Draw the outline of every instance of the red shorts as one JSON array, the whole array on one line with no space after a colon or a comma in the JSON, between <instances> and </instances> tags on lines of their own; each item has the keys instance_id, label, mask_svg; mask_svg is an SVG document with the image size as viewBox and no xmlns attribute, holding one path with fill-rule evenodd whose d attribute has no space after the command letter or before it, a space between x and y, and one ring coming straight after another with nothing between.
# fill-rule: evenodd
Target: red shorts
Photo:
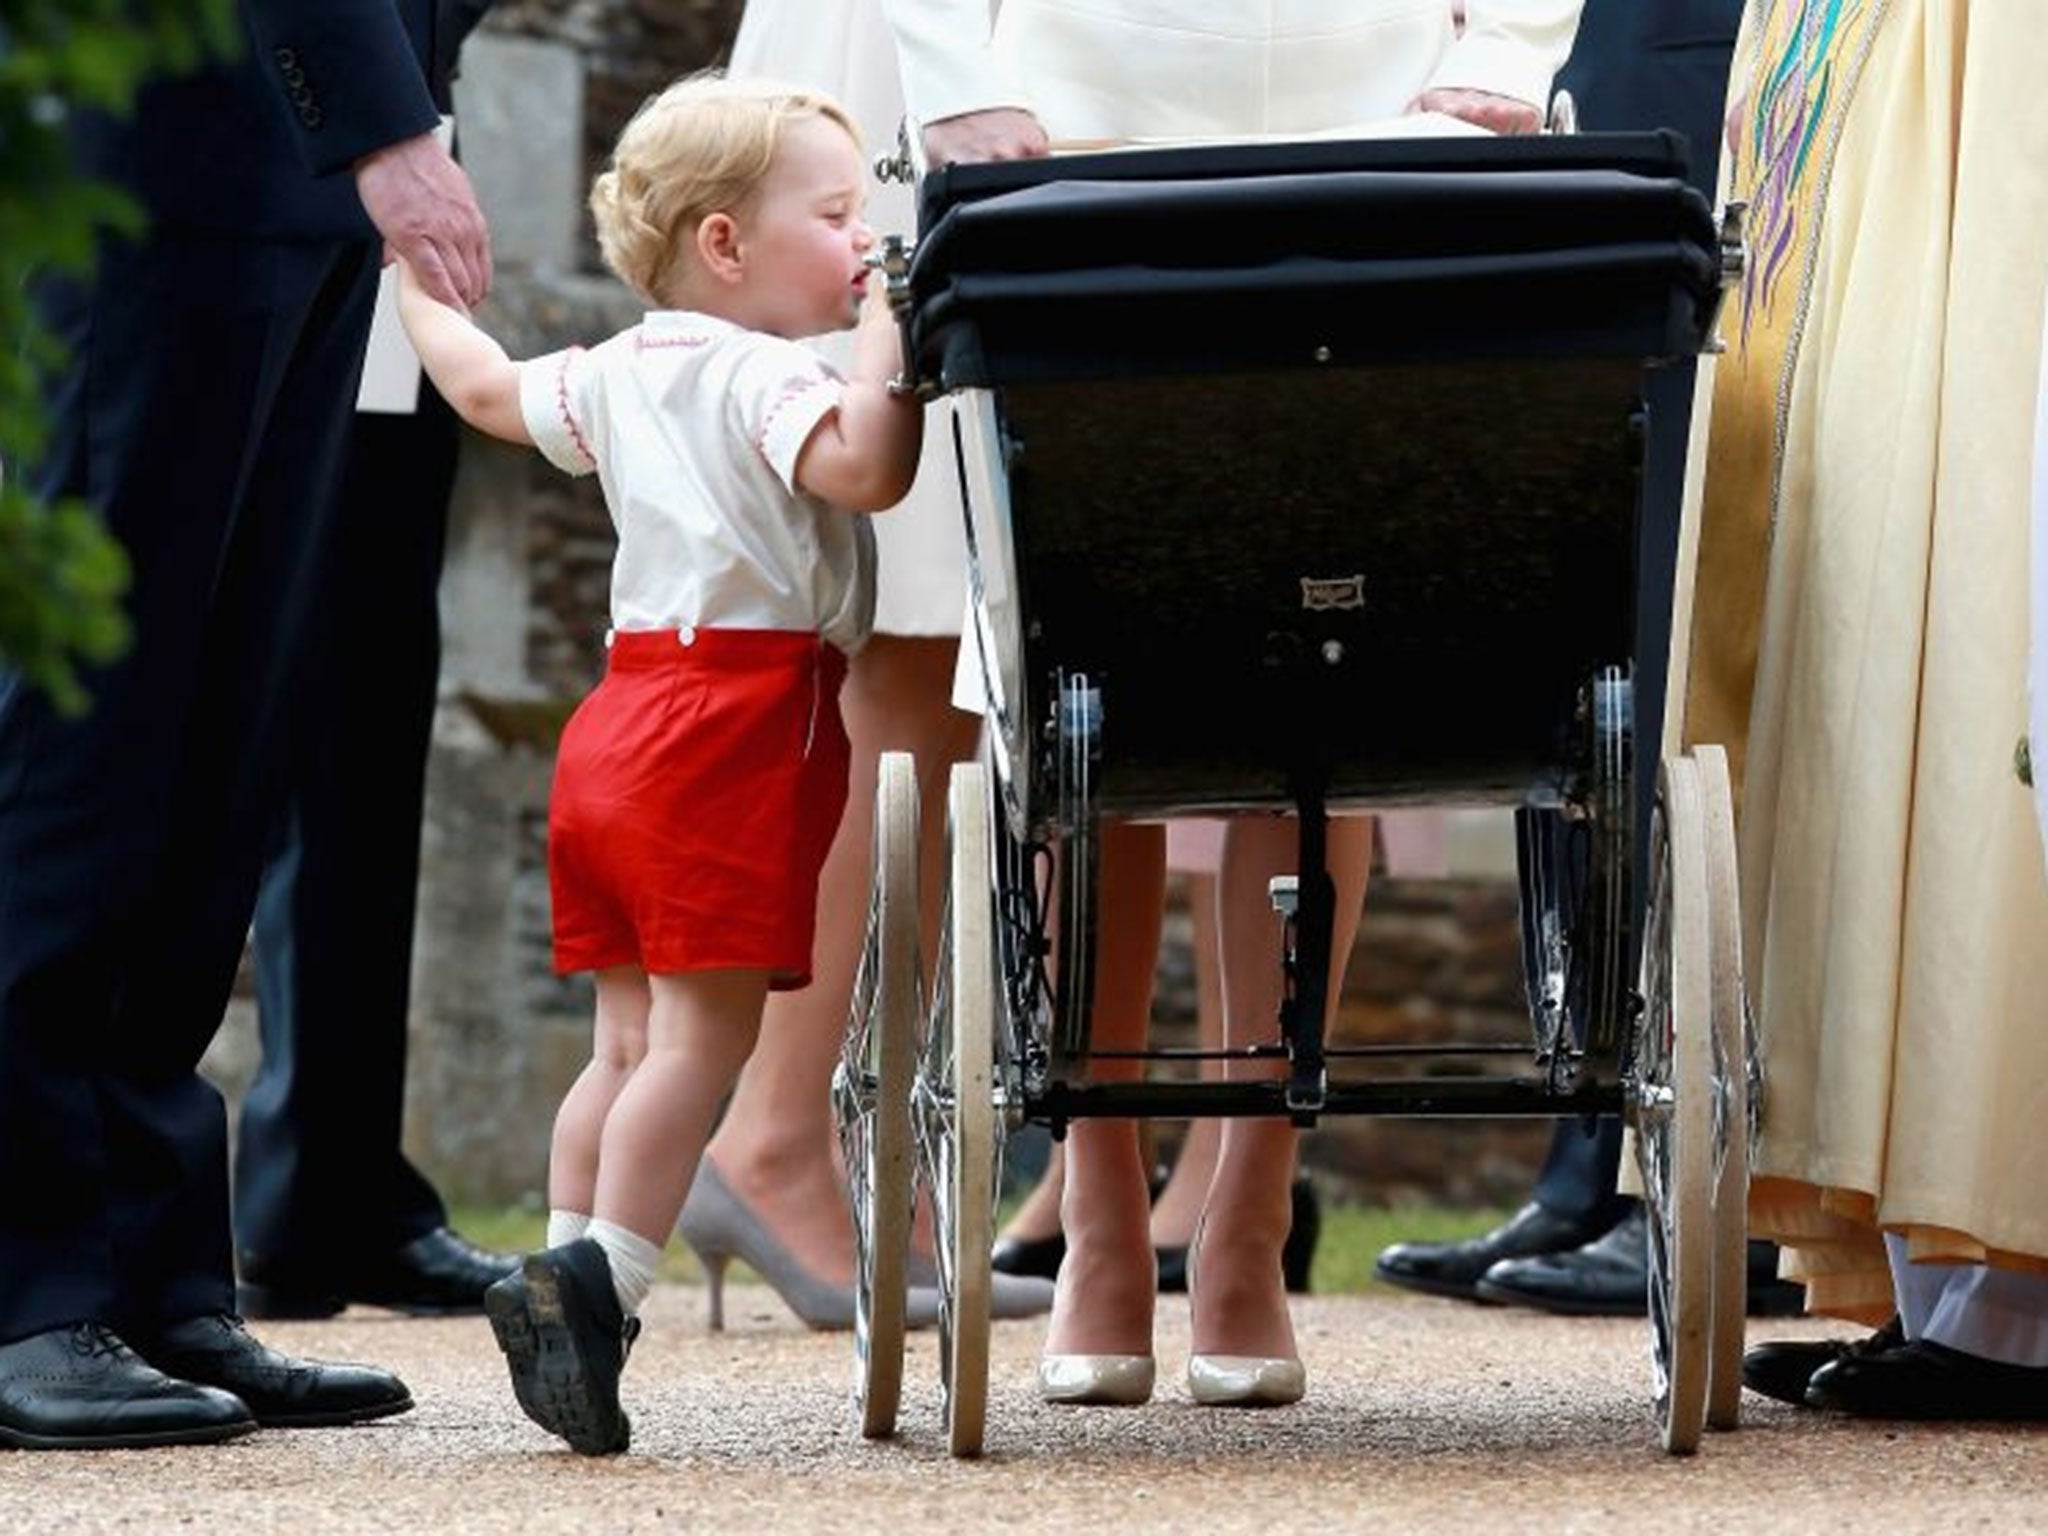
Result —
<instances>
[{"instance_id":1,"label":"red shorts","mask_svg":"<svg viewBox=\"0 0 2048 1536\"><path fill-rule=\"evenodd\" d=\"M549 809L549 864L556 969L563 973L632 964L652 973L766 968L776 989L798 988L809 982L819 873L845 805L850 755L837 700L846 665L841 653L811 632L702 629L685 645L676 630L616 633L604 678L570 718L560 742Z\"/></svg>"}]
</instances>

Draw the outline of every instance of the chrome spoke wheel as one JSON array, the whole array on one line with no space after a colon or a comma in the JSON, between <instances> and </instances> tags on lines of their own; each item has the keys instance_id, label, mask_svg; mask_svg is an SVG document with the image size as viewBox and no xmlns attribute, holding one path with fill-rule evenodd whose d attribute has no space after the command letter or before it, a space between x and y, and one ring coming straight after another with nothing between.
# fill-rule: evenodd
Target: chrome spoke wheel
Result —
<instances>
[{"instance_id":1,"label":"chrome spoke wheel","mask_svg":"<svg viewBox=\"0 0 2048 1536\"><path fill-rule=\"evenodd\" d=\"M871 885L863 947L832 1092L856 1244L855 1313L856 1393L864 1437L883 1438L894 1432L900 1401L904 1354L905 1311L913 1184L910 1102L921 1001L918 898L919 808L914 762L907 753L887 753L881 758L876 800Z\"/></svg>"}]
</instances>

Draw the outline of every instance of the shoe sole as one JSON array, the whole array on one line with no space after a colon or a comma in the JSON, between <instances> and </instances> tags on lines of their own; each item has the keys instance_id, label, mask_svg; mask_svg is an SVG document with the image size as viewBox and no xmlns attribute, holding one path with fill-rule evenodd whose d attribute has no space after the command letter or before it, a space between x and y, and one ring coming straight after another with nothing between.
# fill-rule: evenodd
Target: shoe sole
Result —
<instances>
[{"instance_id":1,"label":"shoe sole","mask_svg":"<svg viewBox=\"0 0 2048 1536\"><path fill-rule=\"evenodd\" d=\"M1474 1282L1460 1283L1406 1275L1380 1268L1376 1264L1373 1276L1382 1283L1404 1290L1449 1299L1467 1301L1488 1301L1478 1291Z\"/></svg>"},{"instance_id":2,"label":"shoe sole","mask_svg":"<svg viewBox=\"0 0 2048 1536\"><path fill-rule=\"evenodd\" d=\"M564 1440L580 1454L597 1456L622 1453L630 1444L630 1425L623 1411L597 1400L592 1389L593 1373L568 1322L555 1271L530 1259L524 1270L525 1304L522 1317L509 1317L496 1291L486 1298L492 1327L511 1365L515 1395L531 1420Z\"/></svg>"},{"instance_id":3,"label":"shoe sole","mask_svg":"<svg viewBox=\"0 0 2048 1536\"><path fill-rule=\"evenodd\" d=\"M537 1392L539 1350L533 1323L528 1314L523 1292L494 1289L485 1296L485 1311L497 1343L506 1358L515 1397L524 1413L535 1423L552 1431L552 1426L543 1415Z\"/></svg>"},{"instance_id":4,"label":"shoe sole","mask_svg":"<svg viewBox=\"0 0 2048 1536\"><path fill-rule=\"evenodd\" d=\"M143 1449L217 1443L251 1434L260 1426L254 1418L196 1429L167 1432L145 1432L105 1435L53 1437L0 1427L0 1448L43 1451Z\"/></svg>"},{"instance_id":5,"label":"shoe sole","mask_svg":"<svg viewBox=\"0 0 2048 1536\"><path fill-rule=\"evenodd\" d=\"M1475 1289L1478 1298L1492 1303L1542 1311L1559 1315L1599 1317L1643 1318L1647 1316L1648 1306L1647 1299L1623 1303L1592 1302L1565 1298L1542 1297L1489 1285L1482 1280Z\"/></svg>"},{"instance_id":6,"label":"shoe sole","mask_svg":"<svg viewBox=\"0 0 2048 1536\"><path fill-rule=\"evenodd\" d=\"M348 1409L326 1410L301 1414L287 1413L264 1413L256 1415L256 1422L259 1427L280 1429L334 1427L369 1422L398 1415L411 1410L416 1404L408 1394L399 1399Z\"/></svg>"}]
</instances>

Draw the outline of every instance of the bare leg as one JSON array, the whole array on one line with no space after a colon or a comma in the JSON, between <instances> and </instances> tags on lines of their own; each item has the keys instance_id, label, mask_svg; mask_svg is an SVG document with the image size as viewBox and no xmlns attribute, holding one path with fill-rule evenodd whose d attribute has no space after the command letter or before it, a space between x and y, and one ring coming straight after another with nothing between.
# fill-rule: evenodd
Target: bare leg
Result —
<instances>
[{"instance_id":1,"label":"bare leg","mask_svg":"<svg viewBox=\"0 0 2048 1536\"><path fill-rule=\"evenodd\" d=\"M1220 1145L1222 1122L1213 1118L1190 1121L1167 1182L1153 1206L1150 1223L1151 1241L1156 1248L1184 1247L1190 1243L1211 1183ZM1221 1047L1224 1037L1217 876L1204 873L1189 876L1189 900L1197 1000L1197 1039L1205 1050ZM1220 1076L1220 1063L1203 1063L1203 1077Z\"/></svg>"},{"instance_id":2,"label":"bare leg","mask_svg":"<svg viewBox=\"0 0 2048 1536\"><path fill-rule=\"evenodd\" d=\"M861 947L870 873L873 807L880 752L900 749L915 752L923 794L927 962L933 953L949 765L973 755L980 722L949 705L956 640L877 635L852 660L841 700L853 761L847 810L821 874L813 985L802 991L771 994L762 1024L759 1047L748 1062L707 1153L733 1191L807 1270L825 1283L851 1284L853 1269L852 1233L835 1151L829 1094Z\"/></svg>"},{"instance_id":3,"label":"bare leg","mask_svg":"<svg viewBox=\"0 0 2048 1536\"><path fill-rule=\"evenodd\" d=\"M651 976L646 1053L617 1094L603 1123L593 1215L631 1230L658 1247L664 1246L682 1205L719 1106L755 1045L768 988L765 970L724 970Z\"/></svg>"},{"instance_id":4,"label":"bare leg","mask_svg":"<svg viewBox=\"0 0 2048 1536\"><path fill-rule=\"evenodd\" d=\"M1283 1119L1241 1118L1226 1122L1190 1276L1194 1350L1198 1353L1286 1358L1296 1355L1280 1256L1290 1225L1290 1185L1294 1173L1297 1132ZM1296 869L1298 831L1290 818L1242 817L1233 821L1226 840L1219 890L1226 1039L1232 1047L1273 1040L1283 988L1279 957L1279 921L1272 911L1266 887L1271 876ZM1370 818L1344 818L1331 821L1326 860L1336 889L1329 999L1333 1011L1362 909L1371 845ZM1281 1075L1284 1065L1231 1063L1232 1079Z\"/></svg>"},{"instance_id":5,"label":"bare leg","mask_svg":"<svg viewBox=\"0 0 2048 1536\"><path fill-rule=\"evenodd\" d=\"M1047 1354L1149 1354L1156 1276L1148 1229L1148 1188L1135 1119L1082 1119L1069 1128L1062 1224L1068 1241L1045 1345ZM1103 1050L1141 1049L1146 1036L1164 890L1164 828L1110 823L1103 830L1092 1045ZM1092 1081L1130 1080L1142 1074L1142 1062L1095 1062L1089 1071Z\"/></svg>"},{"instance_id":6,"label":"bare leg","mask_svg":"<svg viewBox=\"0 0 2048 1536\"><path fill-rule=\"evenodd\" d=\"M620 967L599 972L595 977L597 994L592 1058L564 1096L553 1125L548 1173L549 1208L588 1216L594 1209L600 1144L606 1117L630 1075L646 1054L650 994L646 974L636 967Z\"/></svg>"}]
</instances>

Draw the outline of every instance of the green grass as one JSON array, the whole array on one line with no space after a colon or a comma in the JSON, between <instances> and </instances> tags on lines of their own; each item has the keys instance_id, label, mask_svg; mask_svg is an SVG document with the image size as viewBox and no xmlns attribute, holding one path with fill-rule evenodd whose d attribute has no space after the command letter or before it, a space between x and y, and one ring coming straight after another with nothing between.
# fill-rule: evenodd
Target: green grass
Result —
<instances>
[{"instance_id":1,"label":"green grass","mask_svg":"<svg viewBox=\"0 0 2048 1536\"><path fill-rule=\"evenodd\" d=\"M1356 1204L1324 1205L1321 1232L1311 1273L1312 1291L1323 1294L1405 1294L1374 1279L1372 1266L1379 1251L1393 1243L1407 1241L1453 1241L1481 1233L1500 1223L1511 1213L1504 1210L1452 1209L1428 1206L1385 1207Z\"/></svg>"},{"instance_id":2,"label":"green grass","mask_svg":"<svg viewBox=\"0 0 2048 1536\"><path fill-rule=\"evenodd\" d=\"M1321 1235L1312 1272L1312 1290L1325 1294L1398 1294L1372 1278L1373 1261L1381 1248L1399 1241L1450 1241L1483 1232L1506 1218L1506 1210L1458 1210L1426 1206L1389 1207L1343 1204L1324 1206ZM451 1212L452 1225L466 1237L484 1247L509 1252L526 1251L544 1245L545 1214L523 1208L473 1205L458 1207ZM701 1271L685 1245L673 1241L665 1252L663 1274L670 1280L696 1281ZM736 1281L753 1282L752 1273L737 1265L732 1275Z\"/></svg>"}]
</instances>

